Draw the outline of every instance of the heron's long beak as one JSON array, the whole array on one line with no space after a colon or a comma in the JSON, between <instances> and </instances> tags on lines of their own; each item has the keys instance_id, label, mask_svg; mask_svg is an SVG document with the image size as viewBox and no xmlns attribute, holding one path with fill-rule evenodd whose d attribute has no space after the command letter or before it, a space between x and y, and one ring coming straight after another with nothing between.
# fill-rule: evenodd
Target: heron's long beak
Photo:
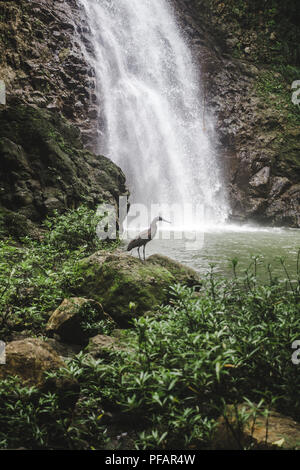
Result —
<instances>
[{"instance_id":1,"label":"heron's long beak","mask_svg":"<svg viewBox=\"0 0 300 470\"><path fill-rule=\"evenodd\" d=\"M171 224L171 222L167 220L162 218L162 221L166 222L170 224Z\"/></svg>"}]
</instances>

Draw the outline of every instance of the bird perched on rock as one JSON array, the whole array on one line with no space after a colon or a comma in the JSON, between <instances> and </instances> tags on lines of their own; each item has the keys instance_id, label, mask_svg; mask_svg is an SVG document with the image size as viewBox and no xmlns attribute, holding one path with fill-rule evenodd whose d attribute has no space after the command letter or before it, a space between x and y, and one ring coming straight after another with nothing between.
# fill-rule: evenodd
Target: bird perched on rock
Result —
<instances>
[{"instance_id":1,"label":"bird perched on rock","mask_svg":"<svg viewBox=\"0 0 300 470\"><path fill-rule=\"evenodd\" d=\"M137 248L139 257L141 260L141 258L139 250L143 245L143 250L144 260L145 262L145 247L148 242L154 238L157 231L157 222L162 221L169 223L172 223L159 216L153 219L149 228L146 230L140 233L137 237L130 241L130 242L127 247L127 251L131 251L132 249Z\"/></svg>"}]
</instances>

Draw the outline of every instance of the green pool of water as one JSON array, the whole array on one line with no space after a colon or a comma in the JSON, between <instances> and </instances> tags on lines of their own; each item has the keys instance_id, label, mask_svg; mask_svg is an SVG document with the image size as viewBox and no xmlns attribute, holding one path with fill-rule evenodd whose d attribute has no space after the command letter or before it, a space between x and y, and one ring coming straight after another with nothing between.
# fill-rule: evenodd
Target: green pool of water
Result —
<instances>
[{"instance_id":1,"label":"green pool of water","mask_svg":"<svg viewBox=\"0 0 300 470\"><path fill-rule=\"evenodd\" d=\"M300 229L262 229L247 227L224 226L220 228L194 232L166 231L160 230L152 241L147 244L146 251L146 257L156 253L166 255L197 270L204 275L209 271L211 262L215 265L214 270L219 275L232 276L232 266L230 259L238 258L237 272L243 274L250 264L252 256L259 256L258 265L258 277L265 279L270 278L266 269L267 264L271 263L272 274L281 278L285 277L284 269L279 258L283 258L291 277L295 279L297 271L297 257L300 246ZM136 249L133 255L137 255Z\"/></svg>"}]
</instances>

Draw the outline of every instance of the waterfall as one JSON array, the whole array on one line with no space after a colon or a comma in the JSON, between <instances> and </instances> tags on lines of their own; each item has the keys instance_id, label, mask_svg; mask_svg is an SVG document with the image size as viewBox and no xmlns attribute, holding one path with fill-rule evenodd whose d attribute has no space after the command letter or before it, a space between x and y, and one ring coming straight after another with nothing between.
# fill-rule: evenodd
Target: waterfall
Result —
<instances>
[{"instance_id":1,"label":"waterfall","mask_svg":"<svg viewBox=\"0 0 300 470\"><path fill-rule=\"evenodd\" d=\"M214 131L213 123L209 116L203 117L204 112L199 83L199 70L193 62L191 53L181 33L167 0L80 0L85 10L93 43L94 56L89 58L95 69L99 102L99 152L107 156L120 166L125 173L131 194L131 203L152 204L198 204L204 206L203 221L224 221L227 212L221 174L213 141Z\"/></svg>"}]
</instances>

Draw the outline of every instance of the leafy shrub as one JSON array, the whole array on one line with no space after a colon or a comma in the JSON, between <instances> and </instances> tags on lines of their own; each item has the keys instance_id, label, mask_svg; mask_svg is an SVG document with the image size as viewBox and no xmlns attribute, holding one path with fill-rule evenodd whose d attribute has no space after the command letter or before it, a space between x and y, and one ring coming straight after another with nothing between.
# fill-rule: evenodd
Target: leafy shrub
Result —
<instances>
[{"instance_id":1,"label":"leafy shrub","mask_svg":"<svg viewBox=\"0 0 300 470\"><path fill-rule=\"evenodd\" d=\"M29 237L23 237L23 246L17 246L9 239L0 240L0 338L9 338L10 332L21 329L26 329L39 333L48 319L48 313L59 305L65 297L69 296L72 286L76 286L78 276L76 265L77 261L100 249L113 249L119 241L103 242L96 237L96 226L99 219L92 210L85 207L81 207L61 215L57 214L45 222L46 230L41 241L34 240Z\"/></svg>"},{"instance_id":2,"label":"leafy shrub","mask_svg":"<svg viewBox=\"0 0 300 470\"><path fill-rule=\"evenodd\" d=\"M50 245L63 250L73 250L83 246L85 246L90 249L96 249L101 247L101 243L96 234L96 229L97 225L101 219L101 217L97 216L93 210L81 205L78 209L69 211L61 215L56 211L53 216L48 218L44 223L48 230L45 240Z\"/></svg>"}]
</instances>

